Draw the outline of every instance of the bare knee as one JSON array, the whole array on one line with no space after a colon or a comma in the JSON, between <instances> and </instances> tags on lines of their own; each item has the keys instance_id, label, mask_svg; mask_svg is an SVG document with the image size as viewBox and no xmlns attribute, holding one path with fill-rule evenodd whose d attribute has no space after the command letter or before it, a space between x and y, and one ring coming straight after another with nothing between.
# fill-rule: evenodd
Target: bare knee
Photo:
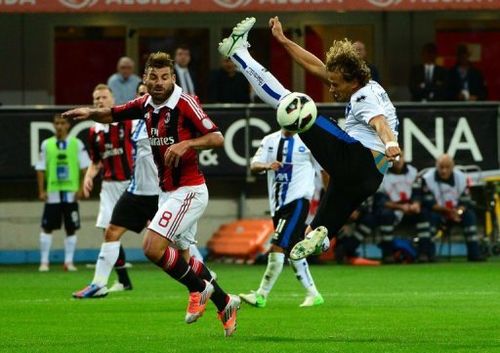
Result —
<instances>
[{"instance_id":1,"label":"bare knee","mask_svg":"<svg viewBox=\"0 0 500 353\"><path fill-rule=\"evenodd\" d=\"M155 263L159 261L162 257L166 250L170 242L165 238L162 237L156 233L148 229L144 237L143 244L143 250L145 255L150 261Z\"/></svg>"},{"instance_id":2,"label":"bare knee","mask_svg":"<svg viewBox=\"0 0 500 353\"><path fill-rule=\"evenodd\" d=\"M152 257L154 256L154 252L152 244L152 240L149 234L148 235L149 231L147 231L144 237L143 242L143 251L145 255L149 260L153 261Z\"/></svg>"},{"instance_id":3,"label":"bare knee","mask_svg":"<svg viewBox=\"0 0 500 353\"><path fill-rule=\"evenodd\" d=\"M104 238L105 242L111 242L120 240L121 236L123 235L126 230L125 228L118 226L110 224L106 229L104 233Z\"/></svg>"},{"instance_id":4,"label":"bare knee","mask_svg":"<svg viewBox=\"0 0 500 353\"><path fill-rule=\"evenodd\" d=\"M284 253L285 252L283 248L278 246L274 244L272 244L270 250L270 252Z\"/></svg>"}]
</instances>

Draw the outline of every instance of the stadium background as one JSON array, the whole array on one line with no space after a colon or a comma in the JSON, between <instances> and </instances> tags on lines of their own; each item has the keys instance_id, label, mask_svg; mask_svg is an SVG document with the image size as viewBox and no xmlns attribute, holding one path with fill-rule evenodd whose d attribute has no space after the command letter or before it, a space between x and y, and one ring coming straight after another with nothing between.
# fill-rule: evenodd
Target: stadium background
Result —
<instances>
[{"instance_id":1,"label":"stadium background","mask_svg":"<svg viewBox=\"0 0 500 353\"><path fill-rule=\"evenodd\" d=\"M0 1L0 47L4 49L0 58L0 130L2 145L0 152L0 263L36 262L38 254L38 233L41 205L36 199L35 174L32 169L34 145L49 135L46 128L52 112L64 109L63 105L88 104L92 88L114 72L117 59L124 53L136 60L140 73L145 54L153 50L173 50L179 43L187 43L191 48L200 81L206 80L209 71L218 67L217 42L249 11L258 18L256 30L251 33L252 49L257 57L289 87L310 93L318 102L329 102L326 90L292 63L273 41L267 28L267 18L277 13L288 28L288 34L319 55L334 38L360 39L366 43L370 61L380 69L383 83L399 110L399 117L418 127L401 143L411 142L415 163L421 168L432 166L434 157L449 150L454 137L458 164L479 165L483 170L495 173L499 168L499 105L494 102L500 99L500 67L496 63L500 53L500 4L496 1L390 1L360 0L345 2L317 1L315 5L297 1L142 1L29 1ZM275 129L271 110L260 106L246 107L206 106L211 115L222 127L234 127L234 137L218 157L218 164L205 165L212 197L206 214L200 226L200 242L202 246L219 225L240 217L266 217L267 202L263 180L251 178L245 165L266 129ZM490 102L464 105L449 103L433 105L402 103L409 100L407 85L410 66L420 61L420 47L428 41L435 41L439 48L440 60L446 67L453 63L455 45L464 42L471 46L475 63L483 72L488 84ZM83 223L76 260L95 259L102 235L93 227L97 202L95 198L81 203ZM124 236L124 243L128 250L140 257L140 236ZM327 104L322 110L341 119L342 107ZM481 154L474 154L468 127ZM54 248L62 248L62 237L55 237ZM202 85L199 94L203 102L207 87ZM231 158L228 148L232 148L238 162Z\"/></svg>"}]
</instances>

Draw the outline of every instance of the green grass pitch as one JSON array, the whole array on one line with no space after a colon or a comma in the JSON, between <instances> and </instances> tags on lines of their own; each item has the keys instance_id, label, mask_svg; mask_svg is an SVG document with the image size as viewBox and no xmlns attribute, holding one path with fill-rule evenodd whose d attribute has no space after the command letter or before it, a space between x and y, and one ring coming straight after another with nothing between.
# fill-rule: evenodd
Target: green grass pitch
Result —
<instances>
[{"instance_id":1,"label":"green grass pitch","mask_svg":"<svg viewBox=\"0 0 500 353\"><path fill-rule=\"evenodd\" d=\"M320 265L311 267L318 288L325 298L325 304L314 308L298 308L305 293L287 265L268 299L267 308L259 309L243 304L238 317L238 328L233 337L224 338L221 324L216 318L214 305L210 303L204 316L196 323L188 325L183 322L187 298L186 290L152 265L139 263L129 270L135 287L133 291L111 294L105 299L75 300L71 298L72 291L80 289L91 280L94 271L80 266L78 273L66 273L54 264L50 273L38 273L35 266L0 266L0 352L258 352L487 352L500 352L500 261L493 259L486 263L474 264L459 262L401 266L359 267ZM234 294L258 288L264 266L214 264L210 266L217 272L221 286Z\"/></svg>"}]
</instances>

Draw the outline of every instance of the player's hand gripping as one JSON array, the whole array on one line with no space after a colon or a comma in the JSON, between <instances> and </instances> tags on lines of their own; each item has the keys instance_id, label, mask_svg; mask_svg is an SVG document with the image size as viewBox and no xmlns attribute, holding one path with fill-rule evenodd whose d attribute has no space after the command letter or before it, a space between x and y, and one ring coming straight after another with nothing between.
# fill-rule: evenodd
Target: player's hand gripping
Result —
<instances>
[{"instance_id":1,"label":"player's hand gripping","mask_svg":"<svg viewBox=\"0 0 500 353\"><path fill-rule=\"evenodd\" d=\"M274 162L268 164L267 169L267 170L271 170L276 171L280 168L282 167L282 163L278 161L274 161Z\"/></svg>"},{"instance_id":2,"label":"player's hand gripping","mask_svg":"<svg viewBox=\"0 0 500 353\"><path fill-rule=\"evenodd\" d=\"M391 161L399 160L401 154L401 150L398 144L397 143L393 145L391 145L387 144L385 154L388 160Z\"/></svg>"},{"instance_id":3,"label":"player's hand gripping","mask_svg":"<svg viewBox=\"0 0 500 353\"><path fill-rule=\"evenodd\" d=\"M177 167L181 158L186 152L190 147L189 145L189 141L181 141L181 142L174 144L167 148L166 153L165 151L164 157L165 165L168 167Z\"/></svg>"}]
</instances>

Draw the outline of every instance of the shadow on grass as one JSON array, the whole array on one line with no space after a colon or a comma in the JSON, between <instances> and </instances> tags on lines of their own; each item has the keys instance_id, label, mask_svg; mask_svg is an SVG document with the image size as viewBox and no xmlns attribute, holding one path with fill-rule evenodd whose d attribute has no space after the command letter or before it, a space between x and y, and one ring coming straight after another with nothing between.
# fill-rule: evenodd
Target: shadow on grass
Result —
<instances>
[{"instance_id":1,"label":"shadow on grass","mask_svg":"<svg viewBox=\"0 0 500 353\"><path fill-rule=\"evenodd\" d=\"M477 351L481 349L496 348L500 348L500 342L474 342L466 343L420 339L416 340L411 340L399 338L380 337L372 338L359 338L335 336L303 338L295 337L273 336L262 336L252 336L238 337L238 341L258 342L281 343L305 343L312 344L343 343L347 344L364 343L374 343L398 345L402 347L417 346L423 347L428 345L446 347L456 349L465 349L470 348L471 350Z\"/></svg>"},{"instance_id":2,"label":"shadow on grass","mask_svg":"<svg viewBox=\"0 0 500 353\"><path fill-rule=\"evenodd\" d=\"M331 342L342 343L362 343L371 342L392 343L401 344L402 340L398 339L382 338L363 338L341 337L315 337L307 338L276 336L246 336L239 338L239 340L261 342L284 342L288 343L292 342L309 343L317 343L322 344Z\"/></svg>"}]
</instances>

